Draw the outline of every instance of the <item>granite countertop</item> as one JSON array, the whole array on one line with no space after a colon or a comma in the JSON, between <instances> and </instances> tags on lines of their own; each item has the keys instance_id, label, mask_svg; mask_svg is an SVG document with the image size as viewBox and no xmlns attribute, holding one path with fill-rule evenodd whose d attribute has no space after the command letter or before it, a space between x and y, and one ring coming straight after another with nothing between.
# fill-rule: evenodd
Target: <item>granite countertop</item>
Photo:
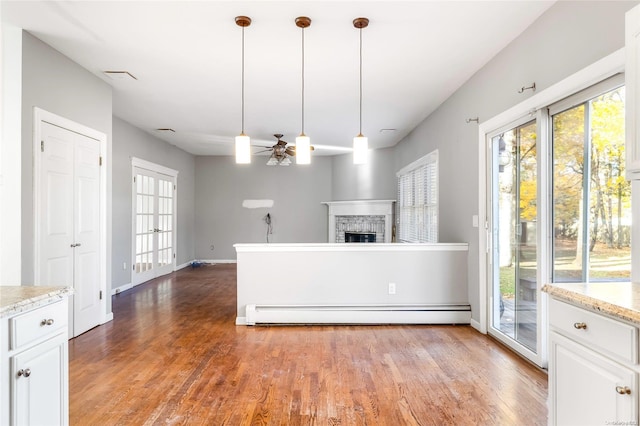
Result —
<instances>
[{"instance_id":1,"label":"granite countertop","mask_svg":"<svg viewBox=\"0 0 640 426\"><path fill-rule=\"evenodd\" d=\"M69 287L37 286L0 286L0 318L26 311L56 301L73 294L73 288Z\"/></svg>"},{"instance_id":2,"label":"granite countertop","mask_svg":"<svg viewBox=\"0 0 640 426\"><path fill-rule=\"evenodd\" d=\"M636 282L602 282L600 283L559 283L547 284L543 286L542 290L554 298L578 305L585 308L640 325L640 283Z\"/></svg>"}]
</instances>

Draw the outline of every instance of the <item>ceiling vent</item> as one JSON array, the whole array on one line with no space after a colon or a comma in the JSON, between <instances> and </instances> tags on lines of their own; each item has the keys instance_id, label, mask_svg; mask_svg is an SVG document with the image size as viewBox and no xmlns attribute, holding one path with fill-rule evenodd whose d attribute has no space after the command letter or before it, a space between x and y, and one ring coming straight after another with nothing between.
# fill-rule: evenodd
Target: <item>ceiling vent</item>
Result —
<instances>
[{"instance_id":1,"label":"ceiling vent","mask_svg":"<svg viewBox=\"0 0 640 426\"><path fill-rule=\"evenodd\" d=\"M103 71L104 74L108 77L113 80L123 81L124 80L137 80L137 78L133 75L127 71Z\"/></svg>"}]
</instances>

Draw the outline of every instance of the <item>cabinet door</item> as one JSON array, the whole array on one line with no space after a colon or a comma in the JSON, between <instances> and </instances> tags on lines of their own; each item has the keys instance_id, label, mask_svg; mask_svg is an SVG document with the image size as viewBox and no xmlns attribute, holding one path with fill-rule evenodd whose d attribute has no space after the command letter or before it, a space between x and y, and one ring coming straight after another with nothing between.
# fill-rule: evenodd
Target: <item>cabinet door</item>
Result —
<instances>
[{"instance_id":1,"label":"cabinet door","mask_svg":"<svg viewBox=\"0 0 640 426\"><path fill-rule=\"evenodd\" d=\"M640 179L640 6L636 6L626 14L625 31L626 35L625 40L626 63L625 70L626 98L625 102L626 116L626 168L627 178L632 179Z\"/></svg>"},{"instance_id":2,"label":"cabinet door","mask_svg":"<svg viewBox=\"0 0 640 426\"><path fill-rule=\"evenodd\" d=\"M12 357L11 381L12 385L12 425L24 425L67 424L68 414L67 391L67 345L66 334L61 334L30 349L24 351Z\"/></svg>"},{"instance_id":3,"label":"cabinet door","mask_svg":"<svg viewBox=\"0 0 640 426\"><path fill-rule=\"evenodd\" d=\"M579 345L572 341L552 332L551 337L550 370L549 384L551 401L553 405L550 415L550 424L570 425L637 424L637 412L638 400L636 375L633 371Z\"/></svg>"}]
</instances>

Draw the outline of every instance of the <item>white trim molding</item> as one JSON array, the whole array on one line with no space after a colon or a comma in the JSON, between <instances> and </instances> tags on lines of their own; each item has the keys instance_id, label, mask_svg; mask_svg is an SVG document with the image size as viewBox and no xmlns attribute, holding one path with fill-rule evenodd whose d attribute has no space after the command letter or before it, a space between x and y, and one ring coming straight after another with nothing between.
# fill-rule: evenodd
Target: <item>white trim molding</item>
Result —
<instances>
[{"instance_id":1,"label":"white trim molding","mask_svg":"<svg viewBox=\"0 0 640 426\"><path fill-rule=\"evenodd\" d=\"M131 162L132 166L155 172L178 178L179 171L157 164L146 160L135 157L131 157Z\"/></svg>"}]
</instances>

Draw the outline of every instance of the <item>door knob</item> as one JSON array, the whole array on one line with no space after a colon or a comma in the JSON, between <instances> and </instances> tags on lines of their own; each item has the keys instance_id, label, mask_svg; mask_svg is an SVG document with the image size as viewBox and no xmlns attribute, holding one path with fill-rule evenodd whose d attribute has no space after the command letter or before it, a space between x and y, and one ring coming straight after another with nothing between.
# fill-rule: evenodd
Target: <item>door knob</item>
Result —
<instances>
[{"instance_id":1,"label":"door knob","mask_svg":"<svg viewBox=\"0 0 640 426\"><path fill-rule=\"evenodd\" d=\"M19 376L29 377L31 373L30 369L26 368L28 369L20 369L17 373L18 377Z\"/></svg>"},{"instance_id":2,"label":"door knob","mask_svg":"<svg viewBox=\"0 0 640 426\"><path fill-rule=\"evenodd\" d=\"M631 390L629 387L625 386L624 387L620 386L616 386L616 392L622 395L629 395L631 394Z\"/></svg>"}]
</instances>

